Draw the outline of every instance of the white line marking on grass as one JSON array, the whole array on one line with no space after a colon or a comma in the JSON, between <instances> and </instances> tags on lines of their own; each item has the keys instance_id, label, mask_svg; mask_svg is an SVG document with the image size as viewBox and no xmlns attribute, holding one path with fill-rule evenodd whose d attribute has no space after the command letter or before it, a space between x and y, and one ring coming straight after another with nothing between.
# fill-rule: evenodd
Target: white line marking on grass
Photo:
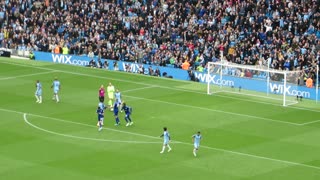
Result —
<instances>
[{"instance_id":1,"label":"white line marking on grass","mask_svg":"<svg viewBox=\"0 0 320 180\"><path fill-rule=\"evenodd\" d=\"M156 87L173 90L187 92L193 93L206 95L207 93L206 92L202 92L191 90L184 89L165 86L155 85L147 83L143 83L135 81L126 80L122 79L112 78L101 76L89 74L72 72L55 69L33 66L28 65L9 62L0 61L0 63L13 65L38 69L47 70L55 70L64 73L82 76L98 78L103 79L113 80L117 81L130 83L148 86L152 85ZM266 104L281 107L283 107L282 104L277 104L259 101L252 100L243 98L231 97L232 96L217 95L217 94L214 96L224 97L224 98L240 100L240 101L253 102L255 103ZM319 110L311 109L301 107L291 106L287 106L286 108L303 110L305 111L316 112L320 112ZM119 71L111 71L117 73L123 72ZM178 82L184 82L181 80L174 80ZM132 75L136 75L138 76L141 74L136 74L132 73ZM157 77L149 76L145 77L155 78ZM103 69L96 69L98 71ZM173 80L171 79L165 79L168 80ZM79 68L84 68L80 66Z\"/></svg>"},{"instance_id":2,"label":"white line marking on grass","mask_svg":"<svg viewBox=\"0 0 320 180\"><path fill-rule=\"evenodd\" d=\"M143 100L155 102L167 104L173 105L186 107L191 108L204 110L209 111L216 112L220 113L233 115L246 117L251 118L260 119L262 120L274 122L287 124L299 126L302 124L296 123L295 123L284 121L276 120L268 118L261 117L250 115L237 113L220 110L213 109L202 107L194 106L190 105L182 104L171 102L164 101L151 99L139 97L131 96L126 95L125 97L128 97Z\"/></svg>"},{"instance_id":3,"label":"white line marking on grass","mask_svg":"<svg viewBox=\"0 0 320 180\"><path fill-rule=\"evenodd\" d=\"M28 125L29 125L34 128L45 132L51 134L65 137L77 139L88 140L95 141L106 142L121 143L125 143L142 144L161 144L161 142L157 142L141 141L131 141L117 140L101 139L97 138L93 138L78 136L66 134L56 132L45 129L40 127L33 124L27 120L27 114L25 113L23 114L24 120Z\"/></svg>"},{"instance_id":4,"label":"white line marking on grass","mask_svg":"<svg viewBox=\"0 0 320 180\"><path fill-rule=\"evenodd\" d=\"M302 126L316 123L320 122L320 120L315 120L313 121L312 121L300 124L301 126L302 124Z\"/></svg>"},{"instance_id":5,"label":"white line marking on grass","mask_svg":"<svg viewBox=\"0 0 320 180\"><path fill-rule=\"evenodd\" d=\"M0 78L0 80L7 80L14 79L22 77L26 77L39 75L48 74L55 72L59 72L57 70L53 70L51 71L41 72L37 73L29 74L22 75L9 77Z\"/></svg>"},{"instance_id":6,"label":"white line marking on grass","mask_svg":"<svg viewBox=\"0 0 320 180\"><path fill-rule=\"evenodd\" d=\"M98 78L115 80L119 81L132 83L137 84L145 85L148 87L138 88L134 90L137 90L156 87L169 89L188 92L198 93L200 92L185 90L177 88L173 88L162 86L148 84L136 82L137 81L131 81L119 79L110 78L93 75L88 74L71 72L58 70L49 68L37 67L30 66L13 63L9 63L1 62L0 60L0 63L10 64L19 66L23 66L33 68L43 69L47 70L58 71L64 73L89 77L93 77ZM158 101L150 99L137 97L131 96L127 96L129 97L138 98L146 100L160 102L174 105L178 105L188 107L211 111L216 112L246 117L259 119L267 121L276 122L284 124L288 124L298 126L305 125L302 123L295 123L277 120L269 118L265 118L251 115L229 112L221 110L217 110L201 107L188 105L182 104L174 103L163 101ZM316 112L320 112L315 110L301 108L297 108L289 106L289 108L299 109L309 111ZM228 98L228 96L222 96L227 98ZM253 102L258 102L259 104L258 100ZM202 94L206 94L204 93L199 93ZM237 99L238 98L234 98L233 99ZM243 99L239 99L237 100L241 100Z\"/></svg>"},{"instance_id":7,"label":"white line marking on grass","mask_svg":"<svg viewBox=\"0 0 320 180\"><path fill-rule=\"evenodd\" d=\"M62 119L50 117L34 114L28 113L28 115L42 118L46 119L50 119L56 121L66 122L74 124L86 126L91 127L97 128L97 126L95 125L86 124L77 122L64 120ZM111 131L124 133L128 134L133 135L144 137L156 139L159 139L159 137L157 137L136 133L125 131L109 128L105 128L105 127L102 129L106 129ZM20 114L24 114L24 112L23 112L12 110L0 108L1 111L10 112Z\"/></svg>"},{"instance_id":8,"label":"white line marking on grass","mask_svg":"<svg viewBox=\"0 0 320 180\"><path fill-rule=\"evenodd\" d=\"M142 87L142 88L134 88L134 89L129 89L129 90L122 91L122 92L133 92L133 91L145 90L145 89L155 88L156 86L147 86L147 87ZM121 92L121 91L120 92Z\"/></svg>"},{"instance_id":9,"label":"white line marking on grass","mask_svg":"<svg viewBox=\"0 0 320 180\"><path fill-rule=\"evenodd\" d=\"M260 156L251 154L245 153L229 150L217 148L206 146L200 145L201 148L204 148L213 150L223 152L239 155L244 156L251 157L253 158L266 160L278 162L282 163L287 164L298 166L309 168L320 170L320 167L318 166L309 165L296 162L295 162L284 160L277 159L265 157L264 156ZM188 143L180 142L180 144L191 145Z\"/></svg>"},{"instance_id":10,"label":"white line marking on grass","mask_svg":"<svg viewBox=\"0 0 320 180\"><path fill-rule=\"evenodd\" d=\"M211 147L202 145L201 147L204 148L232 154L254 158L259 159L271 161L278 162L286 164L304 167L320 170L320 167L318 166L314 166L290 161L277 159L261 156L245 153L235 151L224 149ZM81 125L93 127L93 125L91 125L69 121L55 118L38 115L33 114L29 114L29 115L41 117L54 120L60 121L68 123L72 123ZM119 132L136 135L145 137L149 137L155 139L159 139L159 137L157 137L141 134L137 133L133 133L124 131L116 130L108 128L103 128L106 129L113 130ZM16 113L25 115L26 113L21 112L13 110L6 109L0 108L0 110L8 112ZM182 142L178 141L174 141L172 142L177 143L191 146L194 144Z\"/></svg>"},{"instance_id":11,"label":"white line marking on grass","mask_svg":"<svg viewBox=\"0 0 320 180\"><path fill-rule=\"evenodd\" d=\"M249 115L246 114L236 113L220 110L211 109L202 107L194 106L189 105L181 104L170 102L163 101L150 99L140 97L130 96L125 96L127 97L131 97L133 98L145 100L157 102L169 104L178 106L182 106L192 108L204 110L221 113L228 114L232 115L245 117L258 119L267 121L285 124L288 124L297 126L301 126L301 124L299 123L294 123L285 121L277 120L269 118L265 118L257 116ZM150 86L150 84L140 83L137 82L124 80L116 79L117 81L121 81L133 83L138 84L145 85L148 87L144 87L135 89L135 90L139 90L156 87L165 88L166 88L168 87L153 85ZM111 78L106 78L104 77L87 74L77 73L73 72L61 71L59 69L59 73L60 72L71 74L84 76L89 77L101 78L106 79L110 79L115 80ZM168 88L169 89L179 90L181 89L178 89L172 88ZM44 69L48 69L49 68L45 68L37 67L38 68ZM196 91L192 91L190 92L194 92ZM127 93L129 91L128 89ZM184 91L185 90L181 90L182 91ZM53 70L55 69L50 69Z\"/></svg>"}]
</instances>

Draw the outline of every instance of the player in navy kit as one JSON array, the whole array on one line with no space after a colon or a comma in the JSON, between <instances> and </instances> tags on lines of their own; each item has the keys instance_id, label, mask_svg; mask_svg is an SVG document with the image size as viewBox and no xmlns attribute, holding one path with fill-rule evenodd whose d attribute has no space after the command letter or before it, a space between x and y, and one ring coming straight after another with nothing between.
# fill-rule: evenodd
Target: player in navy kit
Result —
<instances>
[{"instance_id":1,"label":"player in navy kit","mask_svg":"<svg viewBox=\"0 0 320 180\"><path fill-rule=\"evenodd\" d=\"M100 106L98 106L97 111L96 110L98 117L98 119L99 129L97 130L101 131L102 129L103 122L104 116L104 109L100 108Z\"/></svg>"},{"instance_id":2,"label":"player in navy kit","mask_svg":"<svg viewBox=\"0 0 320 180\"><path fill-rule=\"evenodd\" d=\"M113 111L116 123L115 126L116 126L120 125L120 121L118 116L119 110L120 105L117 99L116 99L114 104L113 107Z\"/></svg>"},{"instance_id":3,"label":"player in navy kit","mask_svg":"<svg viewBox=\"0 0 320 180\"><path fill-rule=\"evenodd\" d=\"M122 104L122 106L121 111L122 109L125 113L125 119L127 123L126 126L132 125L133 123L130 116L132 112L132 107L128 106L127 105L124 101Z\"/></svg>"}]
</instances>

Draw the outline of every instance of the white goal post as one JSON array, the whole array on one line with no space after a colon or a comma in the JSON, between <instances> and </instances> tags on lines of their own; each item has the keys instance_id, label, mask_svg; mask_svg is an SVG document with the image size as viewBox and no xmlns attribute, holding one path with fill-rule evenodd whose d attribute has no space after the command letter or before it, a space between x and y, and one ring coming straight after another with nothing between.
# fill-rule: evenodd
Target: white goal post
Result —
<instances>
[{"instance_id":1,"label":"white goal post","mask_svg":"<svg viewBox=\"0 0 320 180\"><path fill-rule=\"evenodd\" d=\"M207 81L207 94L222 93L227 93L240 94L248 96L252 96L262 98L268 101L273 101L280 104L280 103L284 106L286 106L298 103L298 99L304 96L304 91L299 91L299 87L303 80L301 71L285 71L270 69L267 67L256 66L235 64L232 63L219 61L220 62L209 62L207 68L207 77L211 78L213 79Z\"/></svg>"}]
</instances>

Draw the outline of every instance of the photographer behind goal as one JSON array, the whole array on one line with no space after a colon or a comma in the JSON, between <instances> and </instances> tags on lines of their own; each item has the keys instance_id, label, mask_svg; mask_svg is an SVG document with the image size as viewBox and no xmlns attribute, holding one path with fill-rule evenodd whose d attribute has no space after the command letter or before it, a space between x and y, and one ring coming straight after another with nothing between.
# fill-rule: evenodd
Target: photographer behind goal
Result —
<instances>
[{"instance_id":1,"label":"photographer behind goal","mask_svg":"<svg viewBox=\"0 0 320 180\"><path fill-rule=\"evenodd\" d=\"M188 70L188 74L191 81L199 82L199 79L195 77L195 75L193 71L192 70Z\"/></svg>"}]
</instances>

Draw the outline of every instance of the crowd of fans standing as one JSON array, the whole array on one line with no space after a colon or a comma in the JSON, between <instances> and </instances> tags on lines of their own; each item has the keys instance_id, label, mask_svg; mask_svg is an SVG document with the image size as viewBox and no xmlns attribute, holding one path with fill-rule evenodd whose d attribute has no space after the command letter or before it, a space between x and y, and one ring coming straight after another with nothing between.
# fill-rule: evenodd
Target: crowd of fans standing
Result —
<instances>
[{"instance_id":1,"label":"crowd of fans standing","mask_svg":"<svg viewBox=\"0 0 320 180\"><path fill-rule=\"evenodd\" d=\"M265 66L270 65L273 69L292 70L304 70L307 76L315 76L315 67L320 63L320 0L54 0L3 0L1 5L0 12L1 29L0 34L0 43L2 47L14 49L21 48L27 50L91 56L97 56L103 59L110 59L187 69L203 71L208 61L217 61L222 57L226 60L234 63L250 65Z\"/></svg>"}]
</instances>

